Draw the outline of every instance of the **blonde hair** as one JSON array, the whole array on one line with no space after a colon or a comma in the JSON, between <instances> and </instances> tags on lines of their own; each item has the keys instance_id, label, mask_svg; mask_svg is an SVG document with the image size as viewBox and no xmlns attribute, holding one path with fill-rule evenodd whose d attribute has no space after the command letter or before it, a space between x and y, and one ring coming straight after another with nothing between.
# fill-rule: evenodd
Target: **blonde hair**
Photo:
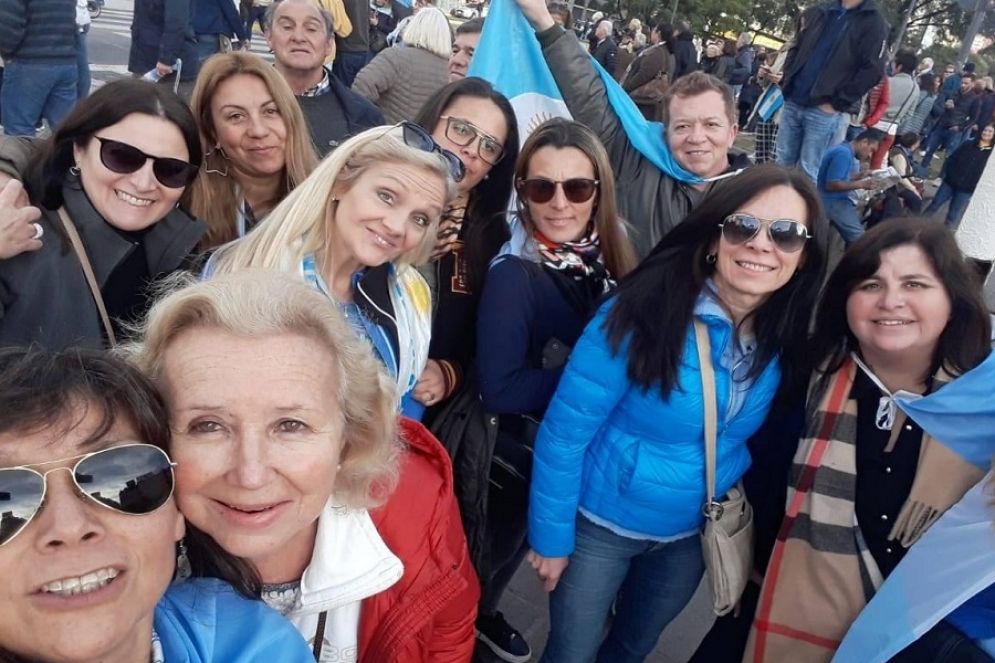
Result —
<instances>
[{"instance_id":1,"label":"blonde hair","mask_svg":"<svg viewBox=\"0 0 995 663\"><path fill-rule=\"evenodd\" d=\"M217 251L214 274L228 273L250 267L260 267L296 272L304 255L314 254L319 267L330 268L326 251L334 240L332 220L337 210L337 197L346 194L357 179L372 165L388 163L411 166L439 175L446 183L444 209L456 196L456 185L448 176L448 164L440 155L409 146L397 135L397 130L386 127L378 127L366 131L344 142L324 160L307 180L293 191L247 237ZM426 260L436 240L439 218L434 218L419 245L396 260L396 265L417 264Z\"/></svg>"},{"instance_id":2,"label":"blonde hair","mask_svg":"<svg viewBox=\"0 0 995 663\"><path fill-rule=\"evenodd\" d=\"M421 9L413 16L403 32L403 40L405 47L414 47L426 50L442 58L448 59L452 53L453 35L452 30L448 20L443 12L438 8L429 6Z\"/></svg>"},{"instance_id":3,"label":"blonde hair","mask_svg":"<svg viewBox=\"0 0 995 663\"><path fill-rule=\"evenodd\" d=\"M369 344L357 336L333 303L317 290L298 278L268 270L249 270L197 283L190 277L174 277L166 286L167 292L151 309L142 328L141 342L121 349L160 388L163 382L165 357L172 343L189 329L213 329L244 338L299 335L318 342L328 350L335 362L337 393L327 395L335 400L343 423L341 466L336 476L333 494L338 502L353 508L370 508L383 502L396 485L398 474L398 451L400 447L395 410L395 384L372 353Z\"/></svg>"},{"instance_id":4,"label":"blonde hair","mask_svg":"<svg viewBox=\"0 0 995 663\"><path fill-rule=\"evenodd\" d=\"M273 67L261 58L248 52L237 51L212 56L201 67L192 96L191 108L197 120L205 156L200 174L185 194L185 207L195 216L207 223L208 231L200 245L200 249L209 249L234 240L237 236L236 221L238 200L235 176L228 158L221 149L211 111L211 104L219 86L231 77L242 74L255 76L263 82L275 102L286 128L284 179L280 198L301 184L315 168L318 162L305 118L287 83Z\"/></svg>"}]
</instances>

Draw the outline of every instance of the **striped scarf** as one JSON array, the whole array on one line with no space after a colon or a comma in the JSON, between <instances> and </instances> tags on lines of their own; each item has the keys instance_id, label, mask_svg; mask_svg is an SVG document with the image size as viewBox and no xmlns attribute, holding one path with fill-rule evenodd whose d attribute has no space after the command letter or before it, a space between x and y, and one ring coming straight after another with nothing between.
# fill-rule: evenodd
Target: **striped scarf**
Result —
<instances>
[{"instance_id":1,"label":"striped scarf","mask_svg":"<svg viewBox=\"0 0 995 663\"><path fill-rule=\"evenodd\" d=\"M855 507L857 423L856 401L849 397L858 365L851 358L826 382L814 376L808 405L819 404L807 417L806 438L801 441L794 460L785 516L769 564L743 663L828 663L851 624L884 580L857 524ZM889 537L907 547L912 545L931 524L982 478L982 472L924 432L918 470L909 496ZM900 411L894 418L892 445L905 419ZM933 379L934 389L952 379L942 370Z\"/></svg>"}]
</instances>

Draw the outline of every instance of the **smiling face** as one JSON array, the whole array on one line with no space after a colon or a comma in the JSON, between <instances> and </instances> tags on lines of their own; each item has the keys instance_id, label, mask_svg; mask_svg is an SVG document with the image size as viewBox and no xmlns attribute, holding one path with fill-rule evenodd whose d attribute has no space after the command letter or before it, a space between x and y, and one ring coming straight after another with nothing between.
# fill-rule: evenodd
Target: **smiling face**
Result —
<instances>
[{"instance_id":1,"label":"smiling face","mask_svg":"<svg viewBox=\"0 0 995 663\"><path fill-rule=\"evenodd\" d=\"M805 250L788 253L777 248L770 239L767 227L763 227L753 238L741 244L733 245L722 236L712 250L716 255L715 272L713 279L720 298L726 303L735 303L738 310L753 310L789 281L801 264ZM780 185L768 189L735 211L750 215L759 219L768 220L784 219L797 221L808 227L809 223L807 207L803 198L791 187Z\"/></svg>"},{"instance_id":2,"label":"smiling face","mask_svg":"<svg viewBox=\"0 0 995 663\"><path fill-rule=\"evenodd\" d=\"M562 184L558 185L552 199L545 203L527 202L530 218L536 229L551 241L558 243L576 241L585 235L597 200L596 194L585 202L573 203L566 198ZM558 148L547 146L537 150L530 159L527 178L541 178L561 182L574 178L596 179L594 165L584 152L574 147Z\"/></svg>"},{"instance_id":3,"label":"smiling face","mask_svg":"<svg viewBox=\"0 0 995 663\"><path fill-rule=\"evenodd\" d=\"M734 141L738 131L736 125L727 115L725 102L720 92L709 90L700 94L684 97L676 96L670 101L668 122L666 130L667 141L677 161L689 171L702 177L712 177L720 174L728 168L728 152Z\"/></svg>"},{"instance_id":4,"label":"smiling face","mask_svg":"<svg viewBox=\"0 0 995 663\"><path fill-rule=\"evenodd\" d=\"M265 583L297 580L310 559L319 515L332 493L342 445L343 418L335 397L339 387L337 362L326 346L310 338L291 334L246 338L216 329L192 327L175 338L163 355L163 385L173 431L172 454L177 463L177 497L181 509L191 524L201 529L231 554L252 560Z\"/></svg>"},{"instance_id":5,"label":"smiling face","mask_svg":"<svg viewBox=\"0 0 995 663\"><path fill-rule=\"evenodd\" d=\"M231 163L236 176L265 179L283 176L285 169L285 154L287 129L276 103L263 80L251 74L235 74L219 84L210 102L211 114L218 141Z\"/></svg>"},{"instance_id":6,"label":"smiling face","mask_svg":"<svg viewBox=\"0 0 995 663\"><path fill-rule=\"evenodd\" d=\"M290 70L303 73L316 71L322 67L325 60L331 52L333 43L317 6L306 0L283 0L275 9L271 28L266 33L266 40L275 57L278 69Z\"/></svg>"},{"instance_id":7,"label":"smiling face","mask_svg":"<svg viewBox=\"0 0 995 663\"><path fill-rule=\"evenodd\" d=\"M45 506L23 530L0 549L0 638L3 648L38 661L127 661L148 659L154 607L168 587L175 567L175 543L184 535L184 522L172 499L152 514L139 516L118 513L79 496L68 471L55 471L48 475ZM72 412L79 423L67 431L69 421L57 422L43 431L0 434L0 467L12 467L65 459L137 440L138 435L132 426L120 420L95 442L87 442L101 424L102 414L97 406ZM77 593L55 587L80 586L91 582L91 589ZM36 468L42 471L73 466L69 462ZM93 583L93 578L111 578L110 582Z\"/></svg>"},{"instance_id":8,"label":"smiling face","mask_svg":"<svg viewBox=\"0 0 995 663\"><path fill-rule=\"evenodd\" d=\"M442 116L459 119L471 124L503 146L507 142L508 125L501 110L492 100L478 97L462 96L454 99L445 109ZM479 156L479 136L466 145L460 145L446 136L447 120L440 118L432 132L433 139L443 148L455 153L464 164L466 171L463 180L457 184L461 193L470 191L489 173L493 166Z\"/></svg>"},{"instance_id":9,"label":"smiling face","mask_svg":"<svg viewBox=\"0 0 995 663\"><path fill-rule=\"evenodd\" d=\"M981 140L983 143L990 144L995 138L995 127L989 125L984 127L981 134Z\"/></svg>"},{"instance_id":10,"label":"smiling face","mask_svg":"<svg viewBox=\"0 0 995 663\"><path fill-rule=\"evenodd\" d=\"M951 316L952 308L949 296L929 260L917 245L902 245L880 253L881 264L873 276L858 284L847 299L847 316L849 328L857 339L861 353L871 364L887 365L901 359L916 360L933 356L937 342Z\"/></svg>"},{"instance_id":11,"label":"smiling face","mask_svg":"<svg viewBox=\"0 0 995 663\"><path fill-rule=\"evenodd\" d=\"M446 198L446 181L440 174L408 165L384 163L369 166L361 173L344 193L339 194L333 217L333 238L330 249L335 265L351 264L356 268L376 266L396 260L421 244L430 226L441 217Z\"/></svg>"},{"instance_id":12,"label":"smiling face","mask_svg":"<svg viewBox=\"0 0 995 663\"><path fill-rule=\"evenodd\" d=\"M155 178L152 161L148 160L135 172L127 174L115 173L103 165L100 156L100 141L93 137L83 146L74 146L74 159L79 168L82 186L97 212L113 227L126 231L137 231L148 227L160 220L176 205L185 189L166 187ZM95 136L126 143L152 156L189 160L189 152L180 130L176 125L162 118L141 113L131 113L117 123L96 132Z\"/></svg>"}]
</instances>

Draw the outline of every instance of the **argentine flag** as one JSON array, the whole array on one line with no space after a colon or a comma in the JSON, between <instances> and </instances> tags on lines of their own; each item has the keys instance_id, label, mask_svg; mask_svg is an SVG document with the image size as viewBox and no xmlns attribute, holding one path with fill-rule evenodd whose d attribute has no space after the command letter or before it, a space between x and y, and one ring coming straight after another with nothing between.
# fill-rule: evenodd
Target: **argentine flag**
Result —
<instances>
[{"instance_id":1,"label":"argentine flag","mask_svg":"<svg viewBox=\"0 0 995 663\"><path fill-rule=\"evenodd\" d=\"M833 659L833 663L884 663L913 642L972 597L995 583L995 511L992 491L985 488L994 475L990 473L940 518L911 548L851 626ZM927 432L970 462L987 469L995 452L995 395L991 392L995 381L995 353L991 353L982 364L931 394L915 400L896 397L897 405Z\"/></svg>"},{"instance_id":2,"label":"argentine flag","mask_svg":"<svg viewBox=\"0 0 995 663\"><path fill-rule=\"evenodd\" d=\"M572 118L544 58L534 30L514 0L493 0L467 75L485 79L509 99L516 113L520 139L523 143L535 128L547 120L556 117ZM682 168L672 156L663 136L663 124L647 121L621 86L592 58L592 62L605 84L609 102L624 128L627 136L635 148L660 170L677 180L690 183L701 183L702 179ZM524 240L516 218L511 220L512 229L511 252L517 254Z\"/></svg>"}]
</instances>

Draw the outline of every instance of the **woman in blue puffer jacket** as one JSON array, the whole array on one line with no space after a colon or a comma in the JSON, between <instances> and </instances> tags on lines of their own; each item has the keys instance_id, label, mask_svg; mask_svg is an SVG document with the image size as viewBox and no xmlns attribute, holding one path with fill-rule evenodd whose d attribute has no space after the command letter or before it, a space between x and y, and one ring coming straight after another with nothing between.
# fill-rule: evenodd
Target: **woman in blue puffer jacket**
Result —
<instances>
[{"instance_id":1,"label":"woman in blue puffer jacket","mask_svg":"<svg viewBox=\"0 0 995 663\"><path fill-rule=\"evenodd\" d=\"M703 570L699 533L705 499L704 413L700 371L692 323L696 317L707 325L715 374L718 421L716 495L722 495L738 481L751 463L745 441L761 426L779 386L787 391L805 383L794 379L804 368L804 340L810 315L825 269L828 227L813 185L803 174L772 165L755 166L721 184L620 284L616 295L602 306L576 345L537 437L529 514L530 561L550 593L550 635L542 662L640 662L652 651L664 627L683 609L699 584ZM614 623L602 643L605 620L613 600L617 608Z\"/></svg>"}]
</instances>

